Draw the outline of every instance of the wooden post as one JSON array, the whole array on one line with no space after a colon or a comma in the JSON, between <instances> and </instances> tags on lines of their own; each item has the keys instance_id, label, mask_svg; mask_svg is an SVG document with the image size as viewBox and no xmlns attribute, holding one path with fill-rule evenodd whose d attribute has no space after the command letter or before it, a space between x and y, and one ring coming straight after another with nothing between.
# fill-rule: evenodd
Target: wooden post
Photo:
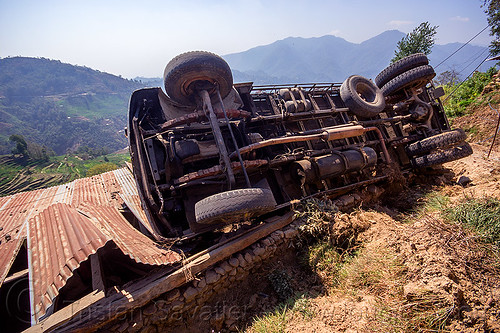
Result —
<instances>
[{"instance_id":1,"label":"wooden post","mask_svg":"<svg viewBox=\"0 0 500 333\"><path fill-rule=\"evenodd\" d=\"M96 253L89 256L90 260L92 276L92 288L93 290L102 291L100 290L105 291L105 285L103 277L102 269L99 256L97 252Z\"/></svg>"}]
</instances>

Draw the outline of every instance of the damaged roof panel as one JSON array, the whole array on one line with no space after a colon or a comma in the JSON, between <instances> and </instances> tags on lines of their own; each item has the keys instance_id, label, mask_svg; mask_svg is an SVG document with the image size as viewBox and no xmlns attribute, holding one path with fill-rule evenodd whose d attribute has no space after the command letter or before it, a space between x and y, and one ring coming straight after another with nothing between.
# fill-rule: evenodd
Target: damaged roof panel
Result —
<instances>
[{"instance_id":1,"label":"damaged roof panel","mask_svg":"<svg viewBox=\"0 0 500 333\"><path fill-rule=\"evenodd\" d=\"M6 278L19 250L22 243L26 237L25 223L31 214L35 209L39 198L46 189L20 193L8 197L4 197L3 204L0 209L0 227L2 228L0 232L0 286Z\"/></svg>"},{"instance_id":2,"label":"damaged roof panel","mask_svg":"<svg viewBox=\"0 0 500 333\"><path fill-rule=\"evenodd\" d=\"M137 189L135 180L133 177L132 173L125 168L124 168L113 171L114 174L121 187L120 196L130 210L139 221L144 228L154 237L158 240L160 239L159 234L160 234L155 225L151 223L151 219L147 217L146 212L142 208L141 203Z\"/></svg>"},{"instance_id":3,"label":"damaged roof panel","mask_svg":"<svg viewBox=\"0 0 500 333\"><path fill-rule=\"evenodd\" d=\"M34 293L35 315L37 320L45 314L52 304L59 291L73 274L74 270L78 268L81 262L85 261L89 255L94 253L109 240L93 223L89 223L85 217L67 204L58 203L52 205L30 220L29 229L31 260L30 264L31 268Z\"/></svg>"},{"instance_id":4,"label":"damaged roof panel","mask_svg":"<svg viewBox=\"0 0 500 333\"><path fill-rule=\"evenodd\" d=\"M158 265L173 264L181 259L179 254L161 245L156 243L139 232L134 228L130 224L116 208L107 206L109 207L101 207L96 210L91 210L92 207L86 207L90 218L97 222L103 231L107 233L109 236L124 253L139 263L154 265Z\"/></svg>"},{"instance_id":5,"label":"damaged roof panel","mask_svg":"<svg viewBox=\"0 0 500 333\"><path fill-rule=\"evenodd\" d=\"M124 168L88 178L79 179L67 184L34 191L20 193L0 199L0 234L2 242L0 246L0 281L3 282L28 232L28 245L30 277L36 321L51 313L57 296L78 267L107 243L111 241L127 256L137 262L148 265L169 265L181 261L181 255L154 242L133 227L119 210L125 205L124 196L131 205L130 210L147 223L146 215L142 209L133 177L128 169Z\"/></svg>"}]
</instances>

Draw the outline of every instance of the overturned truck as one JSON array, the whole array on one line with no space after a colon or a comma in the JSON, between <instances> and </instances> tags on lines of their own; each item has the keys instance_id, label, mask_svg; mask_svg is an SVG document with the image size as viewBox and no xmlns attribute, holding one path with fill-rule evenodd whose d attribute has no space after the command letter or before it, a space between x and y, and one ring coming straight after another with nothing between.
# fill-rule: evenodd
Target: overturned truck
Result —
<instances>
[{"instance_id":1,"label":"overturned truck","mask_svg":"<svg viewBox=\"0 0 500 333\"><path fill-rule=\"evenodd\" d=\"M465 133L460 130L451 130L439 98L445 93L431 84L435 73L424 54L414 54L395 62L385 69L373 81L358 75L349 76L342 84L326 83L255 86L251 83L234 83L229 65L220 57L209 52L197 51L182 54L169 61L164 73L164 88L147 88L135 91L130 100L128 135L134 174L143 206L152 228L148 231L158 238L173 239L186 238L263 215L268 216L288 208L293 200L325 195L332 196L377 182L388 181L396 173L429 167L470 155L473 151L465 141Z\"/></svg>"}]
</instances>

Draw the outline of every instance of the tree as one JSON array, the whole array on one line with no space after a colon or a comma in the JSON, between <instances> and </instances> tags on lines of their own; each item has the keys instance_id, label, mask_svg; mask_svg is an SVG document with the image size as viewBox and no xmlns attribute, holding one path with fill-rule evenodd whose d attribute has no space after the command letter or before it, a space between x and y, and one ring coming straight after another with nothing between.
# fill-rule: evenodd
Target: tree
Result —
<instances>
[{"instance_id":1,"label":"tree","mask_svg":"<svg viewBox=\"0 0 500 333\"><path fill-rule=\"evenodd\" d=\"M452 69L443 72L438 75L433 81L439 85L446 86L444 85L453 86L455 85L461 81L460 78L459 74L456 70Z\"/></svg>"},{"instance_id":2,"label":"tree","mask_svg":"<svg viewBox=\"0 0 500 333\"><path fill-rule=\"evenodd\" d=\"M394 62L402 58L415 53L424 53L427 55L431 53L431 50L435 42L435 34L436 36L438 26L431 27L428 22L423 22L411 32L404 37L398 42L396 51L395 52L395 56L390 62Z\"/></svg>"},{"instance_id":3,"label":"tree","mask_svg":"<svg viewBox=\"0 0 500 333\"><path fill-rule=\"evenodd\" d=\"M490 50L490 54L493 56L500 54L500 0L484 0L482 7L486 8L484 10L488 17L488 24L490 27L490 35L494 37L489 46Z\"/></svg>"},{"instance_id":4,"label":"tree","mask_svg":"<svg viewBox=\"0 0 500 333\"><path fill-rule=\"evenodd\" d=\"M12 154L16 155L17 154L23 155L24 157L28 157L28 145L26 141L22 135L14 134L9 137L9 140L16 144L16 145L12 150Z\"/></svg>"}]
</instances>

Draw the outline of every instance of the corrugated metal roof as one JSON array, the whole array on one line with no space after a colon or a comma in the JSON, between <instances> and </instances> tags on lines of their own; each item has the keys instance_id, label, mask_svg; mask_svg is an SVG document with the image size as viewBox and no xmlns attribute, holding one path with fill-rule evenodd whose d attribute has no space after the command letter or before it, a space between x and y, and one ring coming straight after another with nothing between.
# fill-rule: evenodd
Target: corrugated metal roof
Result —
<instances>
[{"instance_id":1,"label":"corrugated metal roof","mask_svg":"<svg viewBox=\"0 0 500 333\"><path fill-rule=\"evenodd\" d=\"M114 171L115 176L120 184L121 189L120 196L130 210L139 221L148 231L152 236L159 240L159 235L160 233L156 226L151 222L152 219L148 218L147 214L142 208L140 198L138 193L137 188L136 182L132 174L126 168L122 168Z\"/></svg>"},{"instance_id":2,"label":"corrugated metal roof","mask_svg":"<svg viewBox=\"0 0 500 333\"><path fill-rule=\"evenodd\" d=\"M39 207L41 194L47 190L45 189L35 191L20 193L7 197L3 200L3 204L0 209L0 226L2 229L0 233L0 287L6 277L15 259L20 248L26 237L26 223L31 214L36 212L36 208Z\"/></svg>"},{"instance_id":3,"label":"corrugated metal roof","mask_svg":"<svg viewBox=\"0 0 500 333\"><path fill-rule=\"evenodd\" d=\"M179 254L168 249L160 244L156 243L133 228L130 224L116 208L107 206L103 206L98 209L92 209L95 207L89 206L85 206L80 208L87 216L93 220L110 239L114 241L124 254L128 255L132 259L139 263L154 265L158 265L171 264L177 262L180 258Z\"/></svg>"},{"instance_id":4,"label":"corrugated metal roof","mask_svg":"<svg viewBox=\"0 0 500 333\"><path fill-rule=\"evenodd\" d=\"M150 265L167 265L182 260L179 254L156 243L142 234L131 226L119 210L126 202L131 206L130 210L145 223L147 230L151 228L141 205L133 176L128 169L124 168L88 178L79 179L67 184L34 191L20 193L10 196L0 198L0 240L0 287L6 277L24 239L29 235L28 245L30 276L35 315L37 320L49 312L55 298L71 276L76 268L92 254L111 240L126 255L137 262Z\"/></svg>"},{"instance_id":5,"label":"corrugated metal roof","mask_svg":"<svg viewBox=\"0 0 500 333\"><path fill-rule=\"evenodd\" d=\"M36 320L44 315L52 304L59 291L73 274L74 270L78 268L81 262L85 261L89 255L94 253L109 240L104 233L74 208L66 204L58 203L50 206L30 220L29 227L31 258L31 278L33 282L34 309Z\"/></svg>"}]
</instances>

